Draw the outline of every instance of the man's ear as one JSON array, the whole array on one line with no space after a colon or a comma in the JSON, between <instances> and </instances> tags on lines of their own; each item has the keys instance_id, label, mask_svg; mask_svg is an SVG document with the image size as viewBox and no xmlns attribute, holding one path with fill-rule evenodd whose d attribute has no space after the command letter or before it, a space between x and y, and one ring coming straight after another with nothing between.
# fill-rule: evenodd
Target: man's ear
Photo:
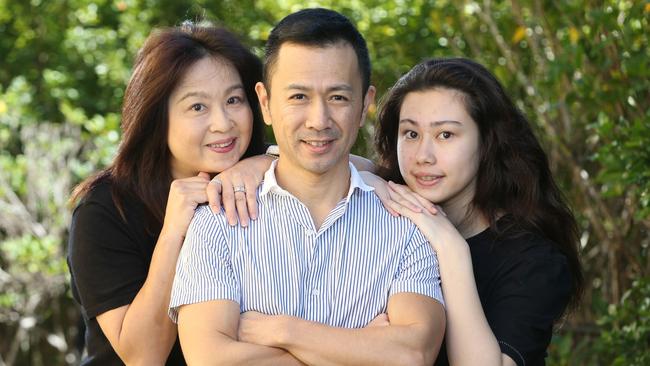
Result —
<instances>
[{"instance_id":1,"label":"man's ear","mask_svg":"<svg viewBox=\"0 0 650 366\"><path fill-rule=\"evenodd\" d=\"M257 82L255 86L255 90L259 101L263 118L266 125L271 125L272 120L271 117L269 105L269 95L267 91L266 86L261 82Z\"/></svg>"},{"instance_id":2,"label":"man's ear","mask_svg":"<svg viewBox=\"0 0 650 366\"><path fill-rule=\"evenodd\" d=\"M360 122L360 128L364 124L368 110L369 107L374 103L375 99L376 90L374 86L370 85L368 89L364 98L364 102L363 109Z\"/></svg>"}]
</instances>

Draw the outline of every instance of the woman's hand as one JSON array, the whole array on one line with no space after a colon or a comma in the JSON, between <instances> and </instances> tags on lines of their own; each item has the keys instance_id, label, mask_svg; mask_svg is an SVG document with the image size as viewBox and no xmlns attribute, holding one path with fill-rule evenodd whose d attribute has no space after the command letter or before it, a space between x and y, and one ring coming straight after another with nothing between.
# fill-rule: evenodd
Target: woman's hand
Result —
<instances>
[{"instance_id":1,"label":"woman's hand","mask_svg":"<svg viewBox=\"0 0 650 366\"><path fill-rule=\"evenodd\" d=\"M195 210L198 205L209 201L205 190L210 180L209 173L200 172L197 176L174 180L171 184L166 209L163 228L161 234L170 234L181 237L184 237Z\"/></svg>"},{"instance_id":2,"label":"woman's hand","mask_svg":"<svg viewBox=\"0 0 650 366\"><path fill-rule=\"evenodd\" d=\"M265 155L259 155L242 160L233 166L215 176L210 182L206 189L207 198L211 208L214 213L220 213L222 204L228 223L233 226L239 222L244 227L248 226L249 219L256 219L258 212L256 192L258 187L262 181L265 173L274 159Z\"/></svg>"}]
</instances>

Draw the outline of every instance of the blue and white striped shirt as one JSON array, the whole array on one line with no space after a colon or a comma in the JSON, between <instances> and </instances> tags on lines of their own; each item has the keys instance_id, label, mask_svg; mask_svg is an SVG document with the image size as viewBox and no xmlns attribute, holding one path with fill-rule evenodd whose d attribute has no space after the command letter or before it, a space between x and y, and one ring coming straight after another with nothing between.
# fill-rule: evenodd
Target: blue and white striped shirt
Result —
<instances>
[{"instance_id":1,"label":"blue and white striped shirt","mask_svg":"<svg viewBox=\"0 0 650 366\"><path fill-rule=\"evenodd\" d=\"M363 327L379 314L386 311L389 296L401 292L413 292L431 297L443 303L437 258L429 243L412 222L405 218L395 218L385 210L371 187L366 185L352 165L349 192L328 215L320 229L316 230L308 209L296 198L276 183L274 163L266 173L264 182L258 190L259 213L257 220L251 221L248 228L228 225L224 215L214 215L206 205L198 208L188 230L178 261L170 302L170 317L176 322L178 306L212 300L227 299L239 303L241 312L255 311L271 315L285 314L338 327L355 328Z\"/></svg>"}]
</instances>

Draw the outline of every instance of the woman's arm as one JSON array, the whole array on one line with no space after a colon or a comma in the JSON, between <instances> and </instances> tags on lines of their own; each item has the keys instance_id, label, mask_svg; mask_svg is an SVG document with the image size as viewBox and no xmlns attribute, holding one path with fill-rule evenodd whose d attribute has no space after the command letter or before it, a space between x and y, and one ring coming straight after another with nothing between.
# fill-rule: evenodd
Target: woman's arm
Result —
<instances>
[{"instance_id":1,"label":"woman's arm","mask_svg":"<svg viewBox=\"0 0 650 366\"><path fill-rule=\"evenodd\" d=\"M164 364L175 341L177 333L176 327L167 315L171 285L173 280L177 258L188 226L197 205L207 201L206 188L210 177L205 173L200 173L198 176L174 181L171 186L166 210L165 221L154 250L146 280L131 303L105 312L97 316L97 321L115 351L127 365L160 365Z\"/></svg>"}]
</instances>

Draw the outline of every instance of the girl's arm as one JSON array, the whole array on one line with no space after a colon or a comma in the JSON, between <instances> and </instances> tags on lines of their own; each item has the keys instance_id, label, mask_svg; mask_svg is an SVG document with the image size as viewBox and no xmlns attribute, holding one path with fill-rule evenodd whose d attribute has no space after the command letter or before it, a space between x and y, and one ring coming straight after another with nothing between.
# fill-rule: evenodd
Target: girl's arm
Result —
<instances>
[{"instance_id":1,"label":"girl's arm","mask_svg":"<svg viewBox=\"0 0 650 366\"><path fill-rule=\"evenodd\" d=\"M417 212L408 208L405 204L422 201L422 197L410 191L407 187L390 184L389 189L392 199L389 203L391 209L413 221L429 241L438 255L442 288L445 297L447 321L446 344L450 365L503 365L514 366L515 362L509 356L502 353L498 342L488 323L480 301L474 276L471 256L468 244L440 209L438 215L423 209Z\"/></svg>"}]
</instances>

